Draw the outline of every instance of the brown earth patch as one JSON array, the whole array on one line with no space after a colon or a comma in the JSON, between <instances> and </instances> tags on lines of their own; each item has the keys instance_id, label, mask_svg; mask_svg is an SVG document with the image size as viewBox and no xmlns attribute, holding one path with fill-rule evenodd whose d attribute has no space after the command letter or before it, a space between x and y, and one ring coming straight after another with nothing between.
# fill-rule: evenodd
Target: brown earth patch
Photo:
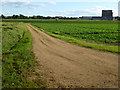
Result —
<instances>
[{"instance_id":1,"label":"brown earth patch","mask_svg":"<svg viewBox=\"0 0 120 90\"><path fill-rule=\"evenodd\" d=\"M56 38L50 36L32 26L33 25L27 24L27 26L30 31L33 38L33 50L37 58L37 60L39 64L37 67L36 71L42 75L40 77L44 78L44 80L46 80L48 88L58 88L60 87L65 88L69 87L74 88L116 88L118 87L118 55L112 53L95 50L94 50L87 48L77 46L66 42Z\"/></svg>"}]
</instances>

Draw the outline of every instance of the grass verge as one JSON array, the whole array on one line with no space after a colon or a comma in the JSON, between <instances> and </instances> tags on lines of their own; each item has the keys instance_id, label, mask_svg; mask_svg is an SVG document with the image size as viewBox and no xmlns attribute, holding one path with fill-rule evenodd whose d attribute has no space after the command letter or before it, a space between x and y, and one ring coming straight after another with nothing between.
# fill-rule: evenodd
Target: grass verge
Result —
<instances>
[{"instance_id":1,"label":"grass verge","mask_svg":"<svg viewBox=\"0 0 120 90\"><path fill-rule=\"evenodd\" d=\"M8 22L3 22L2 25L2 41L3 39L2 46L3 44L2 51L4 52L11 49L22 37L25 29L24 24L25 23L20 23L10 22L12 23Z\"/></svg>"},{"instance_id":2,"label":"grass verge","mask_svg":"<svg viewBox=\"0 0 120 90\"><path fill-rule=\"evenodd\" d=\"M24 32L23 36L15 46L11 49L4 53L3 52L2 67L3 67L2 70L3 71L2 76L2 83L3 89L6 88L44 88L46 87L44 81L42 81L42 79L36 76L36 78L32 77L38 74L37 73L36 71L35 73L35 68L37 64L36 60L35 62L35 57L33 52L32 49L32 38L30 33L27 29L27 27Z\"/></svg>"}]
</instances>

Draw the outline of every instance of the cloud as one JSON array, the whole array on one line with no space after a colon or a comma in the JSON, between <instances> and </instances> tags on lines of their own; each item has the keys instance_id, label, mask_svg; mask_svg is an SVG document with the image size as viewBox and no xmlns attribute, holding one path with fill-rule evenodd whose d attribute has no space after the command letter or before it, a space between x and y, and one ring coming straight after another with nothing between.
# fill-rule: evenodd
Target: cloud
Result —
<instances>
[{"instance_id":1,"label":"cloud","mask_svg":"<svg viewBox=\"0 0 120 90\"><path fill-rule=\"evenodd\" d=\"M47 5L40 3L42 4L32 4L26 5L31 9L37 9L39 7L45 7Z\"/></svg>"},{"instance_id":2,"label":"cloud","mask_svg":"<svg viewBox=\"0 0 120 90\"><path fill-rule=\"evenodd\" d=\"M120 0L52 0L52 2L114 2L118 2ZM10 2L29 2L27 1L34 2L51 2L50 0L3 0L1 1Z\"/></svg>"},{"instance_id":3,"label":"cloud","mask_svg":"<svg viewBox=\"0 0 120 90\"><path fill-rule=\"evenodd\" d=\"M29 0L2 0L2 2L22 2L29 3L31 1Z\"/></svg>"},{"instance_id":4,"label":"cloud","mask_svg":"<svg viewBox=\"0 0 120 90\"><path fill-rule=\"evenodd\" d=\"M100 6L95 6L97 7L87 9L79 10L50 10L50 12L57 14L55 15L66 16L78 16L76 17L83 16L102 16L102 10L113 10L113 16L118 16L118 13L116 8L111 8Z\"/></svg>"},{"instance_id":5,"label":"cloud","mask_svg":"<svg viewBox=\"0 0 120 90\"><path fill-rule=\"evenodd\" d=\"M2 6L11 6L19 8L23 7L34 8L41 7L45 7L46 5L42 3L33 3L29 1L31 0L5 0L2 2Z\"/></svg>"},{"instance_id":6,"label":"cloud","mask_svg":"<svg viewBox=\"0 0 120 90\"><path fill-rule=\"evenodd\" d=\"M52 5L56 5L56 2L54 1L50 1L46 3L42 2L31 2L34 0L3 0L2 2L2 6L6 6L4 5L9 6L13 6L18 8L21 7L28 6L26 7L34 9L39 7L43 7L47 6L47 3Z\"/></svg>"},{"instance_id":7,"label":"cloud","mask_svg":"<svg viewBox=\"0 0 120 90\"><path fill-rule=\"evenodd\" d=\"M96 12L91 12L87 10L68 10L70 11L61 10L57 11L59 10L49 10L52 12L56 14L57 15L59 15L64 16L62 15L67 16L77 16L77 17L85 15L98 15L94 13Z\"/></svg>"},{"instance_id":8,"label":"cloud","mask_svg":"<svg viewBox=\"0 0 120 90\"><path fill-rule=\"evenodd\" d=\"M5 11L0 13L3 14L4 16L4 14L8 15L12 15L13 13L9 11Z\"/></svg>"},{"instance_id":9,"label":"cloud","mask_svg":"<svg viewBox=\"0 0 120 90\"><path fill-rule=\"evenodd\" d=\"M118 2L120 0L53 0L51 1L60 2ZM51 0L31 0L31 2L49 2Z\"/></svg>"},{"instance_id":10,"label":"cloud","mask_svg":"<svg viewBox=\"0 0 120 90\"><path fill-rule=\"evenodd\" d=\"M54 13L56 15L62 15L63 17L63 14L66 15L68 14L68 11L62 10L56 10L50 9L49 12Z\"/></svg>"},{"instance_id":11,"label":"cloud","mask_svg":"<svg viewBox=\"0 0 120 90\"><path fill-rule=\"evenodd\" d=\"M50 1L47 3L54 5L56 5L56 2L54 1Z\"/></svg>"},{"instance_id":12,"label":"cloud","mask_svg":"<svg viewBox=\"0 0 120 90\"><path fill-rule=\"evenodd\" d=\"M89 11L91 10L74 10L72 11L68 11L68 15L71 16L78 16L87 15L85 16L90 15L98 15L94 12Z\"/></svg>"},{"instance_id":13,"label":"cloud","mask_svg":"<svg viewBox=\"0 0 120 90\"><path fill-rule=\"evenodd\" d=\"M2 0L1 2L3 7L4 6L6 5L9 6L21 7L26 5L30 3L30 0Z\"/></svg>"}]
</instances>

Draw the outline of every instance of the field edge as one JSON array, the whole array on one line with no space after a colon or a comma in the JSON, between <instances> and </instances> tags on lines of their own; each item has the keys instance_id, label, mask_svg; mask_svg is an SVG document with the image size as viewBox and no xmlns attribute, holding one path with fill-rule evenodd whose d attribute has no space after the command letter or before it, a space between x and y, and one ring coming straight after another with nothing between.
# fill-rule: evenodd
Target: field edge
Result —
<instances>
[{"instance_id":1,"label":"field edge","mask_svg":"<svg viewBox=\"0 0 120 90\"><path fill-rule=\"evenodd\" d=\"M24 33L23 37L19 40L20 41L16 43L15 46L14 46L9 50L7 52L3 53L3 66L2 70L4 71L2 76L3 76L2 86L3 90L5 88L46 88L45 83L39 76L37 72L35 70L37 64L38 64L36 60L35 61L35 56L33 51L32 48L33 48L32 43L33 40L31 35L28 29L25 24L24 22L24 28L20 28L23 29L24 29ZM34 76L37 78L30 78Z\"/></svg>"},{"instance_id":2,"label":"field edge","mask_svg":"<svg viewBox=\"0 0 120 90\"><path fill-rule=\"evenodd\" d=\"M54 34L45 30L41 29L43 28L36 27L37 26L30 24L33 26L40 30L53 37L63 40L76 45L88 48L91 48L97 50L109 52L114 53L120 54L120 49L119 51L120 46L116 46L101 44L87 42L73 38L74 37L69 37L56 34Z\"/></svg>"}]
</instances>

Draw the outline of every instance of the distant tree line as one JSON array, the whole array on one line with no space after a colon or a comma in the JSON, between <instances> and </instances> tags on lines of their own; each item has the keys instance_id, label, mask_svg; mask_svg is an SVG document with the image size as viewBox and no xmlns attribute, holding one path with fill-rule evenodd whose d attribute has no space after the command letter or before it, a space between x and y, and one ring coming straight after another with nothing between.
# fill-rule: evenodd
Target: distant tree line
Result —
<instances>
[{"instance_id":1,"label":"distant tree line","mask_svg":"<svg viewBox=\"0 0 120 90\"><path fill-rule=\"evenodd\" d=\"M36 17L35 15L31 16L25 16L21 14L17 15L8 16L4 16L3 13L0 17L0 19L57 19L55 20L62 19L81 19L83 17L69 17L55 16L56 17L46 16L48 17L37 15ZM120 20L120 17L116 16L118 17L115 17L116 20Z\"/></svg>"},{"instance_id":2,"label":"distant tree line","mask_svg":"<svg viewBox=\"0 0 120 90\"><path fill-rule=\"evenodd\" d=\"M38 16L33 15L35 16L25 16L21 14L17 15L8 16L4 16L3 13L0 17L0 19L57 19L55 18L60 19L78 19L78 17L69 17L55 16L56 17L46 16L48 17L37 15Z\"/></svg>"}]
</instances>

